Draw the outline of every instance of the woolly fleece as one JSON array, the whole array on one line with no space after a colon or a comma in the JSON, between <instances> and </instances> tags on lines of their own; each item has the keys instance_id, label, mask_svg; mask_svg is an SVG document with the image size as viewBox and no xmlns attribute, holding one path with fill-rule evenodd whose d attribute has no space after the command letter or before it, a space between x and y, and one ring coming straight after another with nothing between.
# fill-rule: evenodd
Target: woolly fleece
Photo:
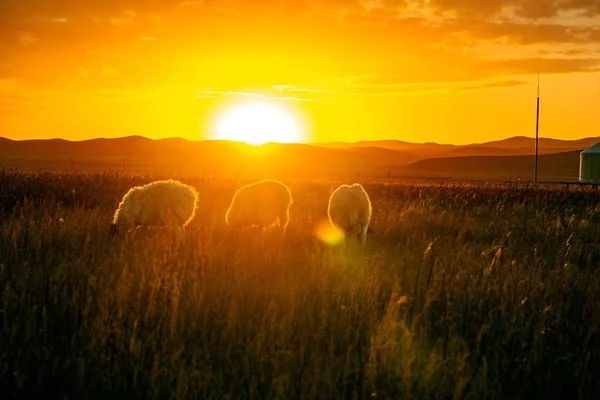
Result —
<instances>
[{"instance_id":1,"label":"woolly fleece","mask_svg":"<svg viewBox=\"0 0 600 400\"><path fill-rule=\"evenodd\" d=\"M328 216L331 223L341 229L347 234L356 235L364 244L366 241L367 234L372 212L372 206L368 195L361 184L356 183L350 186L343 184L336 189L330 196L328 208Z\"/></svg>"}]
</instances>

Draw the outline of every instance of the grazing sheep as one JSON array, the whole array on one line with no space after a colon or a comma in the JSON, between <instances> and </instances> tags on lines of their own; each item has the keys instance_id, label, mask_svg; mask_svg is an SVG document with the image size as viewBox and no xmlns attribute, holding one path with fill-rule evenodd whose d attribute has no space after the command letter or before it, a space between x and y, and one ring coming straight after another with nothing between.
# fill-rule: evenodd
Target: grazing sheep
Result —
<instances>
[{"instance_id":1,"label":"grazing sheep","mask_svg":"<svg viewBox=\"0 0 600 400\"><path fill-rule=\"evenodd\" d=\"M270 227L278 225L282 236L284 235L289 221L289 208L293 202L290 190L286 185L279 181L275 180L265 180L246 185L238 189L233 198L225 217L226 223L232 227L240 227L259 226L263 228Z\"/></svg>"},{"instance_id":2,"label":"grazing sheep","mask_svg":"<svg viewBox=\"0 0 600 400\"><path fill-rule=\"evenodd\" d=\"M111 225L112 234L118 234L123 231L141 226L152 227L162 226L174 230L182 236L185 232L185 227L193 218L195 214L198 200L198 194L195 188L175 180L162 180L131 188L124 196L114 214L114 218Z\"/></svg>"},{"instance_id":3,"label":"grazing sheep","mask_svg":"<svg viewBox=\"0 0 600 400\"><path fill-rule=\"evenodd\" d=\"M354 235L361 240L362 244L366 242L372 210L371 202L368 195L361 184L356 183L350 186L343 184L336 189L330 196L328 208L328 214L330 223L336 226L347 234Z\"/></svg>"}]
</instances>

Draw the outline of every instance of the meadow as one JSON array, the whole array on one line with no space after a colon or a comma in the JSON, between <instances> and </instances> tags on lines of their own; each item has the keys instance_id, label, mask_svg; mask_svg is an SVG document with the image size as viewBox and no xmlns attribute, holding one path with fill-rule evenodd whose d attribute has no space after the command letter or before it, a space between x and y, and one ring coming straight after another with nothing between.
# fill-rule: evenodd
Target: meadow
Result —
<instances>
[{"instance_id":1,"label":"meadow","mask_svg":"<svg viewBox=\"0 0 600 400\"><path fill-rule=\"evenodd\" d=\"M600 391L600 193L590 190L458 184L425 184L362 181L373 202L372 233L366 246L332 247L315 237L314 228L326 217L328 193L342 181L289 180L294 199L288 231L284 241L265 235L227 232L223 218L233 192L245 181L207 179L183 175L174 177L195 186L201 194L198 213L180 247L161 235L128 242L110 235L109 222L120 199L130 186L148 182L160 176L108 173L26 173L4 170L0 172L0 398L321 399L475 399L598 398Z\"/></svg>"}]
</instances>

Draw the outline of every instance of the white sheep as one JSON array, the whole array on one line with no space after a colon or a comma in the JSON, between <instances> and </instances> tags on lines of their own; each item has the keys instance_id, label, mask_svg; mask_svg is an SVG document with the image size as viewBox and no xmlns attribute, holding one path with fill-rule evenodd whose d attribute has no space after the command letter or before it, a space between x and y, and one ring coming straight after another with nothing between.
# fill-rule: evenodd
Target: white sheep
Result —
<instances>
[{"instance_id":1,"label":"white sheep","mask_svg":"<svg viewBox=\"0 0 600 400\"><path fill-rule=\"evenodd\" d=\"M258 226L263 228L278 226L282 236L284 235L289 221L289 209L293 201L290 190L284 183L276 180L264 180L243 186L237 190L226 213L225 220L228 225L232 227L241 227Z\"/></svg>"},{"instance_id":2,"label":"white sheep","mask_svg":"<svg viewBox=\"0 0 600 400\"><path fill-rule=\"evenodd\" d=\"M361 184L356 183L350 186L343 184L338 187L330 196L328 208L328 215L330 223L344 231L344 234L356 235L360 239L362 243L366 243L367 234L372 212L372 206L368 195Z\"/></svg>"},{"instance_id":3,"label":"white sheep","mask_svg":"<svg viewBox=\"0 0 600 400\"><path fill-rule=\"evenodd\" d=\"M170 179L157 181L141 186L132 187L124 196L115 212L111 227L111 231L115 234L140 227L154 227L161 226L175 231L180 235L185 234L185 227L193 218L197 209L198 194L195 188L178 181Z\"/></svg>"}]
</instances>

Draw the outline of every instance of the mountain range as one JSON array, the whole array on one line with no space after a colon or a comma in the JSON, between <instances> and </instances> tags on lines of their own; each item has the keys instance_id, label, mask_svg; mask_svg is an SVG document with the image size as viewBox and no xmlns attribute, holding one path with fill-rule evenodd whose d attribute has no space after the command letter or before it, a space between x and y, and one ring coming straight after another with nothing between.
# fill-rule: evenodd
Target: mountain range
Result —
<instances>
[{"instance_id":1,"label":"mountain range","mask_svg":"<svg viewBox=\"0 0 600 400\"><path fill-rule=\"evenodd\" d=\"M94 165L99 168L117 168L123 164L168 169L182 169L195 172L244 173L263 174L272 170L282 174L290 173L309 176L355 174L375 175L379 176L465 178L531 179L534 159L535 139L521 136L495 141L463 145L428 143L413 143L395 140L298 144L269 143L259 147L237 142L208 140L204 141L192 141L180 138L169 138L155 140L139 136L108 139L102 138L80 141L70 141L62 139L34 140L13 140L0 137L0 165L27 168L39 167L42 162L45 168L60 164L62 169L72 157L81 168ZM580 151L600 141L600 137L590 137L576 140L539 139L539 161L540 177L547 179L577 179Z\"/></svg>"}]
</instances>

